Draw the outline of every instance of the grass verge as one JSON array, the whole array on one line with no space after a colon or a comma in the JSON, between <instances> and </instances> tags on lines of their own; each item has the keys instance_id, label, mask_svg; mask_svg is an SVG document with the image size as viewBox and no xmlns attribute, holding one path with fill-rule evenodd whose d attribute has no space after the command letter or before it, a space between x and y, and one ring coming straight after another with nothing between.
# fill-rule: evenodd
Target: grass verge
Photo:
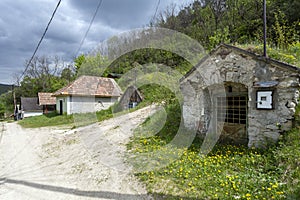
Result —
<instances>
[{"instance_id":1,"label":"grass verge","mask_svg":"<svg viewBox=\"0 0 300 200\"><path fill-rule=\"evenodd\" d=\"M78 127L88 125L96 122L99 121L99 122L110 118L113 117L112 110L112 108L110 108L106 110L102 110L95 113L91 113L75 114L69 115L63 114L65 115L60 115L56 113L51 113L43 115L26 118L20 121L19 120L19 124L25 128L36 128L50 126L69 125L73 127Z\"/></svg>"},{"instance_id":2,"label":"grass verge","mask_svg":"<svg viewBox=\"0 0 300 200\"><path fill-rule=\"evenodd\" d=\"M228 145L224 146L218 145L206 156L201 156L199 152L201 144L200 140L195 140L191 147L187 148L174 147L173 152L178 154L178 159L163 167L143 172L136 173L136 176L146 184L147 190L158 198L171 199L244 199L248 200L253 199L300 199L300 129L295 129L286 134L286 137L281 140L277 146L261 151L240 146L234 146ZM143 126L136 130L135 136L128 145L131 153L137 155L145 154L149 155L148 162L150 162L152 156L159 151L162 156L164 150L167 156L171 149L165 147L169 142L177 131L179 124L178 115L179 111L174 106L165 108L169 118L166 124L157 134L149 132L151 130L146 129L148 123L155 123L155 119L147 120ZM167 160L169 157L163 157L162 160ZM161 116L157 116L158 122Z\"/></svg>"},{"instance_id":3,"label":"grass verge","mask_svg":"<svg viewBox=\"0 0 300 200\"><path fill-rule=\"evenodd\" d=\"M34 116L26 118L18 122L22 127L27 128L35 128L49 126L68 125L72 125L73 123L73 115L59 115L55 113L51 113L47 114L38 116Z\"/></svg>"},{"instance_id":4,"label":"grass verge","mask_svg":"<svg viewBox=\"0 0 300 200\"><path fill-rule=\"evenodd\" d=\"M85 126L94 123L103 121L112 118L115 114L120 115L128 113L128 110L123 111L116 113L115 113L114 109L117 105L112 105L109 109L98 111L95 113L84 113L68 115L64 114L65 115L60 115L56 113L51 113L43 115L30 117L24 119L18 122L22 127L27 128L36 128L49 126L53 126L68 125L74 128L76 127ZM143 107L149 105L145 103L138 106L134 108L129 110L129 112L133 112Z\"/></svg>"}]
</instances>

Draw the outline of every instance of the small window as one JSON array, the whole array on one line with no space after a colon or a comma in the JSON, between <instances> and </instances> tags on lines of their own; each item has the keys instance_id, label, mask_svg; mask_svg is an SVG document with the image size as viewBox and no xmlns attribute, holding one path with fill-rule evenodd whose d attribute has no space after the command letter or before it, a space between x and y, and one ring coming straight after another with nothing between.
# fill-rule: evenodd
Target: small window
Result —
<instances>
[{"instance_id":1,"label":"small window","mask_svg":"<svg viewBox=\"0 0 300 200\"><path fill-rule=\"evenodd\" d=\"M232 91L232 86L228 86L228 92L231 93L232 93L233 89Z\"/></svg>"},{"instance_id":2,"label":"small window","mask_svg":"<svg viewBox=\"0 0 300 200\"><path fill-rule=\"evenodd\" d=\"M247 114L247 97L245 96L231 96L227 97L217 97L217 120L221 122L233 123L240 124L246 124Z\"/></svg>"},{"instance_id":3,"label":"small window","mask_svg":"<svg viewBox=\"0 0 300 200\"><path fill-rule=\"evenodd\" d=\"M267 101L267 97L266 96L262 96L261 99L261 101Z\"/></svg>"}]
</instances>

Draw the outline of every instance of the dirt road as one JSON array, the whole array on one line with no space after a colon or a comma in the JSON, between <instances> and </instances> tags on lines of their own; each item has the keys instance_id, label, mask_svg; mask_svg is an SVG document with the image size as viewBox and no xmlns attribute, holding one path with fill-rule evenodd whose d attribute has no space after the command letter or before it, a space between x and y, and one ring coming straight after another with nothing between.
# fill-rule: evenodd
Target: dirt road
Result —
<instances>
[{"instance_id":1,"label":"dirt road","mask_svg":"<svg viewBox=\"0 0 300 200\"><path fill-rule=\"evenodd\" d=\"M149 107L96 124L71 130L65 127L58 127L31 129L24 129L16 123L0 123L0 199L23 199L99 199L152 199L146 192L145 188L136 179L132 174L130 167L124 163L124 157L126 149L125 145L132 134L132 130L145 120L149 116L155 112L156 108Z\"/></svg>"}]
</instances>

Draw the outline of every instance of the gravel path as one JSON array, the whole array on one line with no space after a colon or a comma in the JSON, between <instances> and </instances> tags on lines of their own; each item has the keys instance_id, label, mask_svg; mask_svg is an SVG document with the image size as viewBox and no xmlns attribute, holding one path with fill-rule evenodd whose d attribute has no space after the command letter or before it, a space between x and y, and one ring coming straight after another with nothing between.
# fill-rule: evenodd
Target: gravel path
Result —
<instances>
[{"instance_id":1,"label":"gravel path","mask_svg":"<svg viewBox=\"0 0 300 200\"><path fill-rule=\"evenodd\" d=\"M128 142L133 130L158 109L154 106L150 106L128 114L117 117L92 125L71 130L66 127L58 127L31 129L24 129L16 123L0 123L0 199L7 199L11 200L20 199L87 199L153 199L147 193L142 184L132 175L132 171L128 165L124 164L124 157L126 150L125 144Z\"/></svg>"}]
</instances>

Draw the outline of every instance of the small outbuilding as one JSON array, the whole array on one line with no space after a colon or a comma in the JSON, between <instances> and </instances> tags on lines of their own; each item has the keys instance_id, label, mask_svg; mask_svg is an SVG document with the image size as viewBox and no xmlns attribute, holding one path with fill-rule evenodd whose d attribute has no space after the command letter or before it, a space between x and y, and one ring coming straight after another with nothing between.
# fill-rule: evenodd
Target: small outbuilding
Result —
<instances>
[{"instance_id":1,"label":"small outbuilding","mask_svg":"<svg viewBox=\"0 0 300 200\"><path fill-rule=\"evenodd\" d=\"M43 114L46 114L50 112L54 112L56 109L56 98L52 96L53 94L54 93L39 92L38 95L38 100L39 106L42 106L43 110Z\"/></svg>"},{"instance_id":2,"label":"small outbuilding","mask_svg":"<svg viewBox=\"0 0 300 200\"><path fill-rule=\"evenodd\" d=\"M52 96L56 97L56 106L57 112L61 114L66 113L66 114L81 113L95 112L100 110L107 109L117 101L122 94L122 92L120 88L114 79L94 76L81 76L77 79L71 83L67 86L55 92Z\"/></svg>"},{"instance_id":3,"label":"small outbuilding","mask_svg":"<svg viewBox=\"0 0 300 200\"><path fill-rule=\"evenodd\" d=\"M121 110L124 110L136 107L139 103L143 101L143 98L140 92L136 86L132 86L128 87L122 96L119 102L119 104L121 108Z\"/></svg>"},{"instance_id":4,"label":"small outbuilding","mask_svg":"<svg viewBox=\"0 0 300 200\"><path fill-rule=\"evenodd\" d=\"M204 136L208 133L220 133L219 141L236 144L245 144L251 147L264 147L270 143L276 142L281 134L293 127L293 121L295 112L299 97L299 83L300 68L269 58L263 57L239 48L233 46L222 44L204 58L190 71L181 79L181 89L184 96L183 109L183 117L185 126L190 129L197 130L200 136Z\"/></svg>"},{"instance_id":5,"label":"small outbuilding","mask_svg":"<svg viewBox=\"0 0 300 200\"><path fill-rule=\"evenodd\" d=\"M23 116L24 118L34 116L42 115L43 113L42 105L41 107L38 103L38 97L21 97L21 106L17 109L16 110L20 109L23 113Z\"/></svg>"}]
</instances>

